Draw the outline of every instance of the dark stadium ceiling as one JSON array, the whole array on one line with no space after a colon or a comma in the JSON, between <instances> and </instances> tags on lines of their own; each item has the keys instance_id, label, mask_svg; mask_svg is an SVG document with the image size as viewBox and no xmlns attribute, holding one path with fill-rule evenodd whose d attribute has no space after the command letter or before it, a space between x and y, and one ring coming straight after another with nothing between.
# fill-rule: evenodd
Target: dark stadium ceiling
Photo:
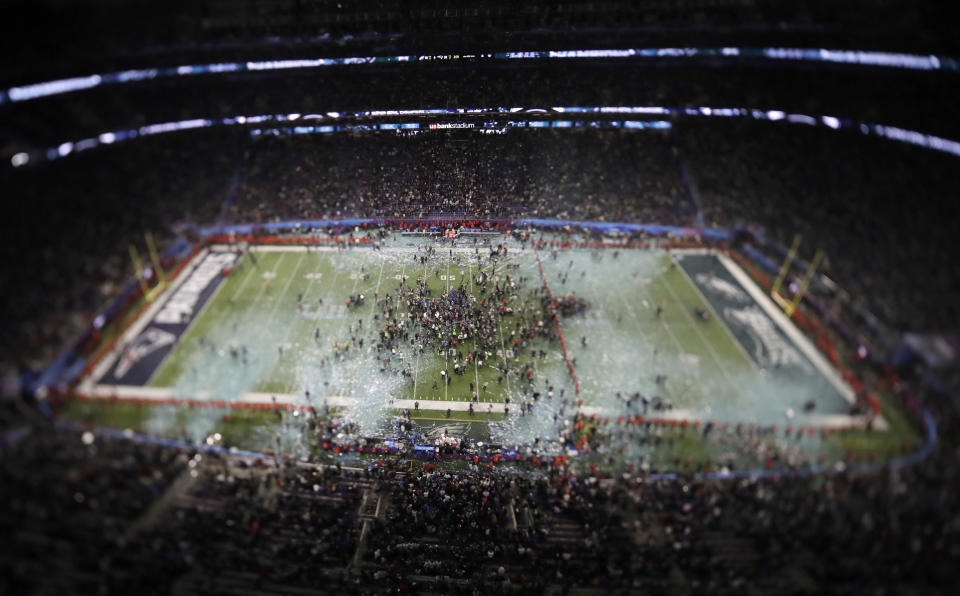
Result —
<instances>
[{"instance_id":1,"label":"dark stadium ceiling","mask_svg":"<svg viewBox=\"0 0 960 596\"><path fill-rule=\"evenodd\" d=\"M812 114L827 114L868 122L879 122L952 138L960 137L960 126L950 117L960 75L953 73L871 68L847 65L782 62L765 64L743 60L731 63L666 61L639 64L605 60L573 60L565 61L519 61L365 65L167 78L126 84L100 86L77 92L0 106L0 158L7 159L15 152L37 150L72 139L82 139L108 131L195 118L228 118L243 114L277 114L299 112L527 105L612 105L731 106Z\"/></svg>"},{"instance_id":2,"label":"dark stadium ceiling","mask_svg":"<svg viewBox=\"0 0 960 596\"><path fill-rule=\"evenodd\" d=\"M404 110L377 110L373 111L244 115L221 119L194 119L150 124L133 129L104 132L94 137L64 142L41 151L15 153L9 160L12 168L53 161L84 151L153 136L208 128L239 127L248 131L252 137L345 133L350 134L372 133L410 135L457 130L500 135L516 129L569 129L668 130L673 127L671 120L694 118L749 119L758 121L779 122L836 130L845 129L922 147L960 157L960 142L899 127L841 119L833 116L789 113L779 110L761 110L725 107L674 108L662 106L569 106L541 108L507 107Z\"/></svg>"},{"instance_id":3,"label":"dark stadium ceiling","mask_svg":"<svg viewBox=\"0 0 960 596\"><path fill-rule=\"evenodd\" d=\"M12 3L22 17L0 23L0 46L6 58L0 77L0 89L97 74L177 68L185 65L332 57L579 49L773 47L856 49L960 57L960 45L931 2L856 0L840 3L818 0L786 3L770 0L655 0L564 3L544 2L462 4L390 0L368 3L304 0L175 2L60 0ZM226 118L242 114L477 105L610 105L733 106L823 114L894 125L952 138L960 138L960 124L948 117L960 74L884 69L840 63L772 60L764 56L702 56L686 59L666 55L647 60L582 59L563 61L522 61L391 63L169 77L97 88L0 107L0 159L108 131L193 118Z\"/></svg>"},{"instance_id":4,"label":"dark stadium ceiling","mask_svg":"<svg viewBox=\"0 0 960 596\"><path fill-rule=\"evenodd\" d=\"M243 57L252 52L262 58L281 58L310 49L380 52L441 53L445 51L488 51L566 47L614 47L676 45L772 45L880 49L953 54L959 46L953 21L942 17L940 2L899 0L806 0L788 3L781 0L615 0L588 2L551 2L547 0L476 2L381 0L367 3L344 0L174 0L166 3L149 0L17 0L5 3L6 17L0 25L0 47L5 59L0 84L22 82L44 72L46 78L75 75L76 69L97 71L143 64L144 58L169 58L178 63L200 55L215 60Z\"/></svg>"}]
</instances>

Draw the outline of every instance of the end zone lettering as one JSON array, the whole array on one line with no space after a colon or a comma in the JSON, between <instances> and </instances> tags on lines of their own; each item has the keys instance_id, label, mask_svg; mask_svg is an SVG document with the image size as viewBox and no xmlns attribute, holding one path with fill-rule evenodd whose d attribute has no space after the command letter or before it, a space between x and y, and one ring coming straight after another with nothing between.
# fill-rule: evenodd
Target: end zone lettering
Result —
<instances>
[{"instance_id":1,"label":"end zone lettering","mask_svg":"<svg viewBox=\"0 0 960 596\"><path fill-rule=\"evenodd\" d=\"M232 266L237 257L236 253L210 253L204 260L190 275L188 279L179 287L155 317L154 322L164 324L180 324L193 315L195 307L202 293L213 280L221 273L223 269Z\"/></svg>"},{"instance_id":2,"label":"end zone lettering","mask_svg":"<svg viewBox=\"0 0 960 596\"><path fill-rule=\"evenodd\" d=\"M212 252L204 257L200 263L189 275L182 284L175 289L145 329L126 346L120 356L103 378L120 385L145 385L163 360L173 348L177 340L190 324L200 306L207 301L222 281L221 274L224 268L232 268L239 255L233 252Z\"/></svg>"}]
</instances>

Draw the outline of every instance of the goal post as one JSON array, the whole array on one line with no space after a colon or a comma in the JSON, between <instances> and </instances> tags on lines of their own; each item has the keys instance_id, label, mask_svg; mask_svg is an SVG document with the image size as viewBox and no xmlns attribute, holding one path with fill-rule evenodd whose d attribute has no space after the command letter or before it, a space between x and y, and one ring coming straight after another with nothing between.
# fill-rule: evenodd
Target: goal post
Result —
<instances>
[{"instance_id":1,"label":"goal post","mask_svg":"<svg viewBox=\"0 0 960 596\"><path fill-rule=\"evenodd\" d=\"M793 297L789 300L781 295L780 290L785 279L796 257L801 241L801 236L797 234L784 260L777 277L771 287L770 294L775 303L779 305L787 316L791 317L802 300L809 287L814 275L822 262L825 256L822 250L817 250L813 259L809 264Z\"/></svg>"},{"instance_id":2,"label":"goal post","mask_svg":"<svg viewBox=\"0 0 960 596\"><path fill-rule=\"evenodd\" d=\"M157 280L156 286L150 288L145 271L144 262L139 252L134 244L129 245L129 252L136 276L141 288L142 294L148 302L152 302L166 287L166 281L156 249L155 243L151 234L147 231L144 236L148 252L153 269L153 274Z\"/></svg>"},{"instance_id":3,"label":"goal post","mask_svg":"<svg viewBox=\"0 0 960 596\"><path fill-rule=\"evenodd\" d=\"M771 287L771 296L778 296L782 283L789 271L791 265L797 254L802 238L800 234L796 234L792 244Z\"/></svg>"}]
</instances>

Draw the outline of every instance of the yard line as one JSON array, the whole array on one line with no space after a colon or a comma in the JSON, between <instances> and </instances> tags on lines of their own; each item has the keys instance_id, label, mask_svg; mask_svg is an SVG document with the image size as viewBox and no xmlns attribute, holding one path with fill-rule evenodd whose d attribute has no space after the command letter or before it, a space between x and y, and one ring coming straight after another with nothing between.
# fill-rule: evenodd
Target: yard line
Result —
<instances>
[{"instance_id":1,"label":"yard line","mask_svg":"<svg viewBox=\"0 0 960 596\"><path fill-rule=\"evenodd\" d=\"M226 281L216 288L212 294L190 322L188 326L176 341L175 347L179 347L181 343L192 340L196 332L196 325L211 307L214 303L221 291L225 288ZM148 387L159 374L173 354L172 350L155 369L149 376L145 385ZM246 276L241 284L241 289L250 276L253 271L248 271ZM222 312L214 316L222 316Z\"/></svg>"},{"instance_id":2,"label":"yard line","mask_svg":"<svg viewBox=\"0 0 960 596\"><path fill-rule=\"evenodd\" d=\"M233 300L239 296L241 291L248 281L252 278L255 271L259 271L258 266L250 265L247 275L241 283L240 287L228 301L228 305L231 309L223 309L216 313L216 320L218 321L224 317L228 311L232 311L234 306ZM285 255L281 255L280 259L276 264L273 272L279 265ZM255 299L255 301L258 299L264 288L262 288ZM215 332L216 327L211 327L211 334ZM207 304L213 303L213 295Z\"/></svg>"},{"instance_id":3,"label":"yard line","mask_svg":"<svg viewBox=\"0 0 960 596\"><path fill-rule=\"evenodd\" d=\"M415 366L414 375L414 400L418 399L417 398L417 387L418 379L420 371L420 361L421 351L420 346L423 344L416 344L417 357ZM424 266L424 270L423 277L425 282L427 276L427 265L425 261ZM414 326L414 331L416 328ZM415 335L416 338L416 332Z\"/></svg>"},{"instance_id":4,"label":"yard line","mask_svg":"<svg viewBox=\"0 0 960 596\"><path fill-rule=\"evenodd\" d=\"M289 289L289 288L292 283L301 264L307 253L305 251L298 260L296 264L293 272L288 279L279 297L274 302L267 320L271 321L276 312L277 308Z\"/></svg>"},{"instance_id":5,"label":"yard line","mask_svg":"<svg viewBox=\"0 0 960 596\"><path fill-rule=\"evenodd\" d=\"M625 299L622 292L613 292L621 302L635 322L637 330L643 338L646 344L652 349L656 349L656 345L652 343L643 328L644 324L630 302ZM684 351L678 340L662 318L660 322L672 337L680 355ZM599 292L593 284L587 284L597 298L597 303L600 304L600 297ZM665 391L669 392L671 398L675 398L671 389L665 387Z\"/></svg>"},{"instance_id":6,"label":"yard line","mask_svg":"<svg viewBox=\"0 0 960 596\"><path fill-rule=\"evenodd\" d=\"M216 336L216 341L213 345L221 345L221 340L220 335L224 333L231 334L222 340L231 343L232 330L228 330L226 325L218 325L211 328L211 335L217 334L218 330L221 333ZM252 306L259 302L260 297L262 296L266 286L262 286L255 298ZM275 266L273 273L276 273L276 269L279 267L287 253L283 253ZM227 309L223 309L218 315L216 321L220 321L223 317L227 316ZM211 375L215 375L216 371L208 370L207 375L203 378L207 378ZM154 376L158 373L159 369L154 372Z\"/></svg>"},{"instance_id":7,"label":"yard line","mask_svg":"<svg viewBox=\"0 0 960 596\"><path fill-rule=\"evenodd\" d=\"M479 255L468 255L469 280L470 286L470 293L473 297L473 286L472 279L473 281L472 270L472 263L471 259L475 256ZM479 268L479 260L478 262L478 270Z\"/></svg>"},{"instance_id":8,"label":"yard line","mask_svg":"<svg viewBox=\"0 0 960 596\"><path fill-rule=\"evenodd\" d=\"M614 293L626 308L637 324L637 329L647 343L650 346L650 339L646 334L643 328L644 326L640 319L640 318L633 306L624 298L622 292L614 292ZM678 342L677 346L682 352L682 349ZM595 294L597 292L594 288Z\"/></svg>"},{"instance_id":9,"label":"yard line","mask_svg":"<svg viewBox=\"0 0 960 596\"><path fill-rule=\"evenodd\" d=\"M449 378L450 373L448 364L449 362L449 346L444 350L445 360L445 366L446 374L444 377L444 389L445 401L449 401L448 390L449 385L447 382ZM447 275L449 272L449 255L447 258Z\"/></svg>"},{"instance_id":10,"label":"yard line","mask_svg":"<svg viewBox=\"0 0 960 596\"><path fill-rule=\"evenodd\" d=\"M522 307L525 313L527 312L527 303L523 291L521 291L519 295L520 297ZM533 366L534 372L539 379L539 370L537 358L533 358ZM539 278L538 274L535 276ZM521 382L522 384L522 377Z\"/></svg>"},{"instance_id":11,"label":"yard line","mask_svg":"<svg viewBox=\"0 0 960 596\"><path fill-rule=\"evenodd\" d=\"M743 345L740 343L726 324L724 319L720 317L708 299L707 299L698 286L681 265L677 264L677 267L691 286L692 286L702 301L712 314L715 320L720 323L727 336L737 348L746 361L756 370L760 372L761 368L747 352ZM672 256L671 260L675 262Z\"/></svg>"},{"instance_id":12,"label":"yard line","mask_svg":"<svg viewBox=\"0 0 960 596\"><path fill-rule=\"evenodd\" d=\"M267 286L263 284L255 297L253 303L250 305L253 306L257 304L262 296ZM283 253L280 258L275 265L272 272L276 276L276 270L278 269L288 253Z\"/></svg>"},{"instance_id":13,"label":"yard line","mask_svg":"<svg viewBox=\"0 0 960 596\"><path fill-rule=\"evenodd\" d=\"M241 282L240 286L238 288L234 293L229 300L232 303L235 298L242 292L250 278L252 277L252 273L257 269L254 265L249 265L246 274Z\"/></svg>"},{"instance_id":14,"label":"yard line","mask_svg":"<svg viewBox=\"0 0 960 596\"><path fill-rule=\"evenodd\" d=\"M279 305L282 301L290 287L303 260L308 253L305 250L298 260L292 273L289 277L280 295L276 299L273 304L267 319L267 328L270 329L270 323L273 319ZM275 357L271 355L271 358L277 358L272 365L265 369L267 375L269 376L279 357L279 348ZM281 340L280 347L285 340L287 335L286 332Z\"/></svg>"},{"instance_id":15,"label":"yard line","mask_svg":"<svg viewBox=\"0 0 960 596\"><path fill-rule=\"evenodd\" d=\"M285 332L281 341L281 345L285 345L297 321L296 315L287 325ZM311 288L316 279L314 276L309 281L307 287L303 293L303 298L307 299ZM279 350L275 357L275 361L271 366L267 368L268 374L279 364L280 358ZM292 277L295 277L296 273L295 271ZM304 255L309 254L309 252L305 252Z\"/></svg>"},{"instance_id":16,"label":"yard line","mask_svg":"<svg viewBox=\"0 0 960 596\"><path fill-rule=\"evenodd\" d=\"M630 303L624 298L622 293L618 292L613 292L627 309L629 313L636 323L636 327L639 332L649 346L651 340L643 329L644 325L636 311ZM671 338L677 349L678 357L686 353L672 329L662 317L658 317L660 325L667 333ZM665 386L664 389L666 395L675 400L679 397L670 386ZM597 290L594 289L594 293L598 295ZM656 345L652 345L653 349L656 349ZM659 338L656 340L659 345Z\"/></svg>"},{"instance_id":17,"label":"yard line","mask_svg":"<svg viewBox=\"0 0 960 596\"><path fill-rule=\"evenodd\" d=\"M375 289L375 301L377 297L378 299L378 294L381 282L384 265L385 260L383 254L378 252L380 257L381 263L380 271L379 271L377 283Z\"/></svg>"},{"instance_id":18,"label":"yard line","mask_svg":"<svg viewBox=\"0 0 960 596\"><path fill-rule=\"evenodd\" d=\"M480 391L480 387L478 370L479 370L478 360L475 356L473 359L475 366L475 380L476 384L475 387L475 391L478 397L478 403L479 401ZM474 338L474 347L476 350L477 344L476 338ZM473 396L472 394L468 397L471 402L473 401ZM448 264L448 272L449 270L449 262ZM449 273L448 278L449 280Z\"/></svg>"},{"instance_id":19,"label":"yard line","mask_svg":"<svg viewBox=\"0 0 960 596\"><path fill-rule=\"evenodd\" d=\"M670 283L661 275L662 282L667 288L668 291L681 308L697 334L705 345L733 390L735 395L737 392L737 388L727 368L722 362L713 346L706 338L694 319L683 305L682 301L673 289Z\"/></svg>"},{"instance_id":20,"label":"yard line","mask_svg":"<svg viewBox=\"0 0 960 596\"><path fill-rule=\"evenodd\" d=\"M258 303L261 296L266 288L265 284L259 290L250 306L252 307ZM276 270L281 264L287 253L284 253L274 266L272 273L276 275ZM228 309L223 309L218 313L217 320L218 321L227 315ZM219 326L211 327L211 334L215 333ZM235 307L231 300L229 311L233 311Z\"/></svg>"},{"instance_id":21,"label":"yard line","mask_svg":"<svg viewBox=\"0 0 960 596\"><path fill-rule=\"evenodd\" d=\"M338 336L334 338L334 342L338 342L339 335L341 334L344 326L346 326L349 320L349 308L347 308L343 321L340 325L336 335ZM355 278L354 283L349 294L351 296L353 296L360 279L362 276L358 274ZM343 391L344 395L349 395L352 389L353 382L351 382L350 387L347 391ZM325 398L329 396L325 396Z\"/></svg>"},{"instance_id":22,"label":"yard line","mask_svg":"<svg viewBox=\"0 0 960 596\"><path fill-rule=\"evenodd\" d=\"M678 356L684 354L685 350L679 341L676 335L671 328L662 317L657 317L662 328L664 328L673 341L678 351ZM638 324L638 328L640 332L649 343L649 338L647 338L646 334L643 330L643 324L635 312L632 306L623 299L622 295L618 295L620 299L624 302L633 315Z\"/></svg>"},{"instance_id":23,"label":"yard line","mask_svg":"<svg viewBox=\"0 0 960 596\"><path fill-rule=\"evenodd\" d=\"M502 329L503 319L502 315L499 315L498 328L503 356L503 360L506 366L508 364L507 357L507 351L505 347L505 342L504 342ZM509 376L507 374L507 389L509 395L511 392ZM494 274L495 272L495 265L494 267Z\"/></svg>"}]
</instances>

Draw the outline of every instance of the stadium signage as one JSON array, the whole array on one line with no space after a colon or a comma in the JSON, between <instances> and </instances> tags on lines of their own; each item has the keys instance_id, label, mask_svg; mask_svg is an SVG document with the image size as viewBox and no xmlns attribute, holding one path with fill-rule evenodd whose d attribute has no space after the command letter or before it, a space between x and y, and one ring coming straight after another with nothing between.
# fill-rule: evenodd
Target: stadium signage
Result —
<instances>
[{"instance_id":1,"label":"stadium signage","mask_svg":"<svg viewBox=\"0 0 960 596\"><path fill-rule=\"evenodd\" d=\"M175 288L145 328L123 346L120 355L100 382L121 385L145 385L164 359L174 348L178 339L187 329L199 310L210 298L223 279L223 270L233 267L239 254L231 252L214 252L206 255L180 285Z\"/></svg>"},{"instance_id":2,"label":"stadium signage","mask_svg":"<svg viewBox=\"0 0 960 596\"><path fill-rule=\"evenodd\" d=\"M448 123L432 123L428 126L431 130L438 129L467 129L474 128L475 124L471 122L450 122Z\"/></svg>"}]
</instances>

